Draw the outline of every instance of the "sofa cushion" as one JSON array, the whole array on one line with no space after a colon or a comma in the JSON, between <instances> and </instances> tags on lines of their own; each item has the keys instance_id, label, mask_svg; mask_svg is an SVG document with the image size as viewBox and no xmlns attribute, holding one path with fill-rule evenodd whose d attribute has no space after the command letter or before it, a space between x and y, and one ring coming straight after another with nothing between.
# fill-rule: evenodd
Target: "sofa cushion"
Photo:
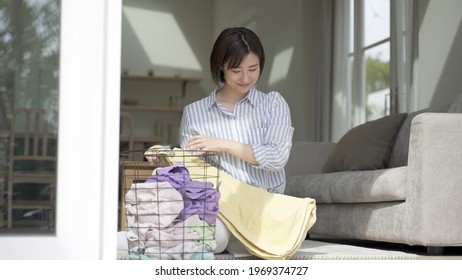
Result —
<instances>
[{"instance_id":1,"label":"sofa cushion","mask_svg":"<svg viewBox=\"0 0 462 280\"><path fill-rule=\"evenodd\" d=\"M459 94L451 104L448 110L448 113L462 113L462 93L460 94Z\"/></svg>"},{"instance_id":2,"label":"sofa cushion","mask_svg":"<svg viewBox=\"0 0 462 280\"><path fill-rule=\"evenodd\" d=\"M457 103L453 102L445 105L439 106L429 107L429 108L410 113L406 118L403 123L397 136L389 161L388 168L398 167L407 165L408 158L409 142L411 126L412 121L415 116L422 113L427 112L447 112L450 107L454 106L455 111ZM462 106L461 104L459 108L462 109ZM462 101L461 95L459 98ZM462 110L461 111L458 113L462 113Z\"/></svg>"},{"instance_id":3,"label":"sofa cushion","mask_svg":"<svg viewBox=\"0 0 462 280\"><path fill-rule=\"evenodd\" d=\"M408 166L396 168L365 171L349 171L332 173L300 175L289 177L286 184L285 194L292 196L303 198L307 197L315 199L317 203L361 203L378 202L401 201L405 200L406 174Z\"/></svg>"},{"instance_id":4,"label":"sofa cushion","mask_svg":"<svg viewBox=\"0 0 462 280\"><path fill-rule=\"evenodd\" d=\"M387 116L373 121L367 122L354 128L349 131L340 139L332 153L323 167L323 172L327 173L332 172L362 170L384 169L388 164L393 146L395 142L396 136L403 122L408 113L402 113Z\"/></svg>"}]
</instances>

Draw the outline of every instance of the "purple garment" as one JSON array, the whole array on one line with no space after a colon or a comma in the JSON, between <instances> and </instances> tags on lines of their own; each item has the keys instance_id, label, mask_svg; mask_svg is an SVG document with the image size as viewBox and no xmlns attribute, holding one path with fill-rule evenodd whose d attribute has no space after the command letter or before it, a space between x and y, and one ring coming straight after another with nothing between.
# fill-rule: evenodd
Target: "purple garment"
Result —
<instances>
[{"instance_id":1,"label":"purple garment","mask_svg":"<svg viewBox=\"0 0 462 280\"><path fill-rule=\"evenodd\" d=\"M183 189L181 188L191 181L188 169L182 164L178 163L173 165L156 169L156 175L151 175L145 182L169 182L176 190Z\"/></svg>"},{"instance_id":2,"label":"purple garment","mask_svg":"<svg viewBox=\"0 0 462 280\"><path fill-rule=\"evenodd\" d=\"M180 217L184 220L193 215L198 215L199 217L210 225L215 225L217 215L219 210L218 205L220 194L217 189L213 188L213 184L211 182L191 181L188 170L181 162L170 166L156 169L156 175L151 175L145 182L169 182L176 190L182 194L184 202L184 210L180 213Z\"/></svg>"}]
</instances>

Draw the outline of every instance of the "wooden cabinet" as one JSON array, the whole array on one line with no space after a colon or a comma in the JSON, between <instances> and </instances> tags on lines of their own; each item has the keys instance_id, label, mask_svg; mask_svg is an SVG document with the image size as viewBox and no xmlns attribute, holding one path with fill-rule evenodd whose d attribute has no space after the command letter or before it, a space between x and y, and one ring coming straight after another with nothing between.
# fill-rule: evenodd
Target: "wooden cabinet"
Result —
<instances>
[{"instance_id":1,"label":"wooden cabinet","mask_svg":"<svg viewBox=\"0 0 462 280\"><path fill-rule=\"evenodd\" d=\"M198 78L167 77L147 76L136 76L124 75L122 77L122 81L139 81L162 82L177 82L181 83L181 95L183 98L186 96L186 92L187 84L193 82L199 82L202 80ZM183 109L183 107L173 103L170 99L167 106L158 106L146 104L138 104L134 105L124 104L124 101L122 101L121 109L127 111L147 111L170 112L181 112ZM165 99L172 98L166 94L166 95Z\"/></svg>"},{"instance_id":2,"label":"wooden cabinet","mask_svg":"<svg viewBox=\"0 0 462 280\"><path fill-rule=\"evenodd\" d=\"M122 75L121 79L126 80L143 80L162 81L172 81L191 82L197 82L201 81L201 78L197 78L179 77L165 77L155 76L151 76L145 75L147 76L139 75Z\"/></svg>"}]
</instances>

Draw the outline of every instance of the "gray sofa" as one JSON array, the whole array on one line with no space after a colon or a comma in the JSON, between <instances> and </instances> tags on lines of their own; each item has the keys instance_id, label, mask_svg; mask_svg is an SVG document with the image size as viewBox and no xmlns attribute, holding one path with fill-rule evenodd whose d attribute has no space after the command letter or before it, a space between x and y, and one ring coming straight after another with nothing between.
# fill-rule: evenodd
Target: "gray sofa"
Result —
<instances>
[{"instance_id":1,"label":"gray sofa","mask_svg":"<svg viewBox=\"0 0 462 280\"><path fill-rule=\"evenodd\" d=\"M312 142L294 142L286 169L287 175L286 195L315 198L317 205L317 222L308 234L315 236L351 240L366 240L425 246L429 254L443 253L446 246L462 246L462 113L462 93L455 101L447 106L401 115L401 120L395 121L393 129L379 127L385 126L383 120L374 121L353 129L336 143ZM376 146L381 145L383 156L378 162L372 163L371 167L354 165L375 152L369 146L369 134L382 134L387 131L390 137ZM336 161L339 170L329 170L328 165L335 165L332 161Z\"/></svg>"}]
</instances>

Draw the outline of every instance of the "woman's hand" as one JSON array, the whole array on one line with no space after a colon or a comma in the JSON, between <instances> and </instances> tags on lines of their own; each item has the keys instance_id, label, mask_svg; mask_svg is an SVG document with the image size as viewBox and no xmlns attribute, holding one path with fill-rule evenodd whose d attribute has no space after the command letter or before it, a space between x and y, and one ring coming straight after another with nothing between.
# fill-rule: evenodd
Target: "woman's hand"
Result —
<instances>
[{"instance_id":1,"label":"woman's hand","mask_svg":"<svg viewBox=\"0 0 462 280\"><path fill-rule=\"evenodd\" d=\"M197 136L192 136L188 141L185 146L187 150L198 151L205 151L224 152L223 146L225 146L224 142L228 141L226 140L206 135L195 135Z\"/></svg>"},{"instance_id":2,"label":"woman's hand","mask_svg":"<svg viewBox=\"0 0 462 280\"><path fill-rule=\"evenodd\" d=\"M191 137L186 144L185 147L188 150L205 152L206 151L221 152L225 152L230 154L240 159L248 162L254 165L258 165L252 148L250 144L245 144L240 142L224 139L214 137L206 135L197 135Z\"/></svg>"}]
</instances>

